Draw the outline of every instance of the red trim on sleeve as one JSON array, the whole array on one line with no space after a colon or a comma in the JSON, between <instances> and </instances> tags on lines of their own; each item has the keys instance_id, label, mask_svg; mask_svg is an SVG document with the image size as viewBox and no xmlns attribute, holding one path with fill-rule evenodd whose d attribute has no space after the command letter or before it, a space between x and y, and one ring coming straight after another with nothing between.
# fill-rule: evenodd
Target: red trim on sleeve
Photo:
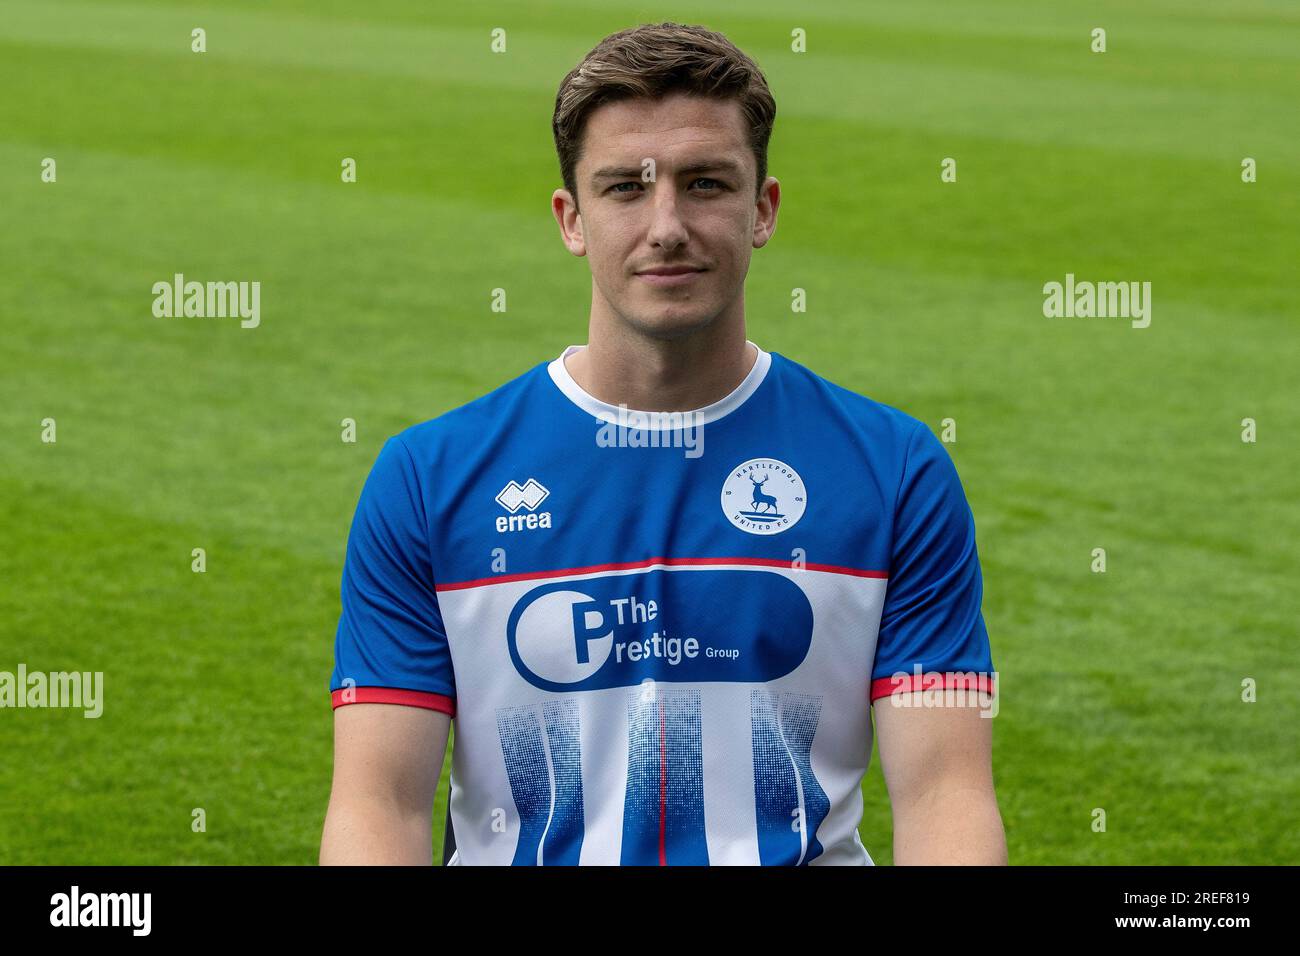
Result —
<instances>
[{"instance_id":1,"label":"red trim on sleeve","mask_svg":"<svg viewBox=\"0 0 1300 956\"><path fill-rule=\"evenodd\" d=\"M995 689L994 681L989 675L970 672L931 672L922 674L903 674L872 680L870 687L870 701L898 693L916 692L930 690L961 689L993 694Z\"/></svg>"},{"instance_id":2,"label":"red trim on sleeve","mask_svg":"<svg viewBox=\"0 0 1300 956\"><path fill-rule=\"evenodd\" d=\"M413 706L443 712L454 718L456 709L455 697L427 692L385 687L353 687L336 689L331 692L332 709L352 703L383 703ZM350 693L350 699L344 699L344 695Z\"/></svg>"}]
</instances>

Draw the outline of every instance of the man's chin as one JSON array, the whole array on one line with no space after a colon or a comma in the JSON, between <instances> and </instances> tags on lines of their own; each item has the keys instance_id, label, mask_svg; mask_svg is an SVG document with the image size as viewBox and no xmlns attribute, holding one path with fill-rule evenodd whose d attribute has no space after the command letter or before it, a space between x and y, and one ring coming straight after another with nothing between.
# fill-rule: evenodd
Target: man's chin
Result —
<instances>
[{"instance_id":1,"label":"man's chin","mask_svg":"<svg viewBox=\"0 0 1300 956\"><path fill-rule=\"evenodd\" d=\"M687 337L709 327L716 318L716 314L702 310L696 305L636 311L626 321L639 333L651 338L670 340Z\"/></svg>"}]
</instances>

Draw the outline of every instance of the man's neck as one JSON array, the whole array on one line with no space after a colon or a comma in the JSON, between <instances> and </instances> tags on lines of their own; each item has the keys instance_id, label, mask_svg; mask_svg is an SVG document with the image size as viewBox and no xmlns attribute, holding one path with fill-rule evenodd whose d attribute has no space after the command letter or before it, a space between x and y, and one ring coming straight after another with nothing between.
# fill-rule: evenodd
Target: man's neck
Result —
<instances>
[{"instance_id":1,"label":"man's neck","mask_svg":"<svg viewBox=\"0 0 1300 956\"><path fill-rule=\"evenodd\" d=\"M703 330L698 334L675 339L657 339L631 334L599 334L593 326L588 345L570 355L564 362L569 373L578 386L601 402L640 411L690 411L711 405L734 391L753 368L759 353L746 342L744 325L729 323L723 328Z\"/></svg>"}]
</instances>

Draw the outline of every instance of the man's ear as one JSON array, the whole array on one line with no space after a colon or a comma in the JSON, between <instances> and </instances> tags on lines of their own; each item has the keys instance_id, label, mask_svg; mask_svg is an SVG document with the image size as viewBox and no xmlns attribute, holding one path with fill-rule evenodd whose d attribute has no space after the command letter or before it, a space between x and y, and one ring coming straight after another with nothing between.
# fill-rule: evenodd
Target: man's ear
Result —
<instances>
[{"instance_id":1,"label":"man's ear","mask_svg":"<svg viewBox=\"0 0 1300 956\"><path fill-rule=\"evenodd\" d=\"M768 242L775 231L777 214L780 202L780 184L776 178L769 176L765 181L757 199L753 236L753 248L761 248Z\"/></svg>"},{"instance_id":2,"label":"man's ear","mask_svg":"<svg viewBox=\"0 0 1300 956\"><path fill-rule=\"evenodd\" d=\"M561 188L554 191L552 198L552 210L561 232L562 239L566 247L573 255L581 257L586 255L586 246L581 217L572 194L566 189Z\"/></svg>"}]
</instances>

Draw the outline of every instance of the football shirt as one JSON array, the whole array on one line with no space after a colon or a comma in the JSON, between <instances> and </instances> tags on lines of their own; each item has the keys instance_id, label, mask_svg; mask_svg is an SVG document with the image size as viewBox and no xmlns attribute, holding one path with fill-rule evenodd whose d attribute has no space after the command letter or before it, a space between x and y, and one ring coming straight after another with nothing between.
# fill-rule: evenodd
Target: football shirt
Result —
<instances>
[{"instance_id":1,"label":"football shirt","mask_svg":"<svg viewBox=\"0 0 1300 956\"><path fill-rule=\"evenodd\" d=\"M476 400L387 439L364 485L348 538L331 690L334 707L367 700L433 708L454 717L450 810L456 837L455 864L748 864L781 865L871 864L857 831L864 810L860 787L872 752L871 700L930 681L985 686L992 668L973 518L948 452L923 422L826 380L790 358L757 348L753 367L731 394L696 412L660 416L604 404L578 386L564 364L574 346Z\"/></svg>"}]
</instances>

